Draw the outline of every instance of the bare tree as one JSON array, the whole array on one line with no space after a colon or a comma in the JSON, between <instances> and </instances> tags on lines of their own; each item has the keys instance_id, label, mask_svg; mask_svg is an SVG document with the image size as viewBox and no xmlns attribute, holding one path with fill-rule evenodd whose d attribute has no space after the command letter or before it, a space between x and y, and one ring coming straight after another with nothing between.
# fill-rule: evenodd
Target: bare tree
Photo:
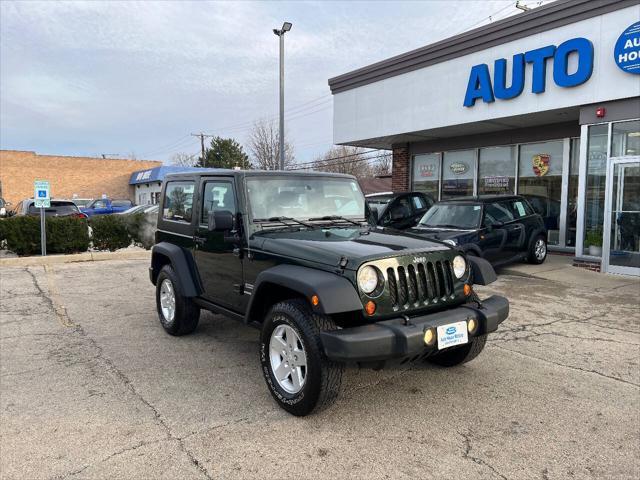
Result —
<instances>
[{"instance_id":1,"label":"bare tree","mask_svg":"<svg viewBox=\"0 0 640 480\"><path fill-rule=\"evenodd\" d=\"M274 120L260 119L254 123L253 127L249 135L249 147L252 157L252 163L257 169L270 170L276 170L280 168L279 139L279 128ZM285 169L291 168L295 163L295 159L293 146L289 142L285 140L285 159L284 163Z\"/></svg>"},{"instance_id":2,"label":"bare tree","mask_svg":"<svg viewBox=\"0 0 640 480\"><path fill-rule=\"evenodd\" d=\"M372 166L374 175L377 176L382 176L391 175L392 171L392 156L391 152L389 152L380 157Z\"/></svg>"},{"instance_id":3,"label":"bare tree","mask_svg":"<svg viewBox=\"0 0 640 480\"><path fill-rule=\"evenodd\" d=\"M176 153L171 157L171 161L172 165L187 167L195 166L198 161L198 155L192 155L184 153Z\"/></svg>"},{"instance_id":4,"label":"bare tree","mask_svg":"<svg viewBox=\"0 0 640 480\"><path fill-rule=\"evenodd\" d=\"M334 146L318 158L314 164L313 169L318 171L349 174L361 178L373 177L374 173L371 163L370 157L366 156L362 148L349 146Z\"/></svg>"}]
</instances>

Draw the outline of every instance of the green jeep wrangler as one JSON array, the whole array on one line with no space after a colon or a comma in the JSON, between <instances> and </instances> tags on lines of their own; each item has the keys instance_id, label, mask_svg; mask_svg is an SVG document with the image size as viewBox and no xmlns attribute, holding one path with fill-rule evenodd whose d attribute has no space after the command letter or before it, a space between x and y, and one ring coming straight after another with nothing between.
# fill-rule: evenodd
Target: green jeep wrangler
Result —
<instances>
[{"instance_id":1,"label":"green jeep wrangler","mask_svg":"<svg viewBox=\"0 0 640 480\"><path fill-rule=\"evenodd\" d=\"M447 244L369 225L370 213L354 176L320 173L204 170L167 176L162 191L155 245L152 252L150 279L156 287L157 310L162 327L171 335L184 335L196 330L201 308L229 316L260 329L259 355L266 384L279 405L290 413L302 416L332 403L338 395L345 363L356 363L364 367L381 368L389 359L402 363L424 359L446 367L461 364L475 358L483 349L487 338L509 314L508 300L495 295L481 301L472 290L472 283L487 284L496 279L492 266L480 258L465 256Z\"/></svg>"}]
</instances>

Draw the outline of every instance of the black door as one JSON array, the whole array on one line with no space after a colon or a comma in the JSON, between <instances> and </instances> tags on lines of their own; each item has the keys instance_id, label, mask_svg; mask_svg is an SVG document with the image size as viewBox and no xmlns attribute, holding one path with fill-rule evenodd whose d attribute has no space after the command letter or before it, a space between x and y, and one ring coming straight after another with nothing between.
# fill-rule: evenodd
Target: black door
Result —
<instances>
[{"instance_id":1,"label":"black door","mask_svg":"<svg viewBox=\"0 0 640 480\"><path fill-rule=\"evenodd\" d=\"M240 255L242 244L240 232L241 226L238 217L236 194L232 178L213 178L209 177L201 180L200 191L199 217L194 238L194 255L200 279L204 289L204 298L210 301L236 311L243 311L245 303L242 293L243 271L242 260ZM235 218L233 231L208 231L208 216L210 211L230 211Z\"/></svg>"},{"instance_id":2,"label":"black door","mask_svg":"<svg viewBox=\"0 0 640 480\"><path fill-rule=\"evenodd\" d=\"M498 202L489 203L484 206L482 229L479 242L485 258L492 263L499 263L508 259L511 255L506 252L509 224L513 218L506 209L500 206Z\"/></svg>"},{"instance_id":3,"label":"black door","mask_svg":"<svg viewBox=\"0 0 640 480\"><path fill-rule=\"evenodd\" d=\"M384 213L382 224L389 227L400 229L408 228L412 225L413 219L412 217L413 213L410 201L408 196L402 196L393 200L386 210L385 215Z\"/></svg>"}]
</instances>

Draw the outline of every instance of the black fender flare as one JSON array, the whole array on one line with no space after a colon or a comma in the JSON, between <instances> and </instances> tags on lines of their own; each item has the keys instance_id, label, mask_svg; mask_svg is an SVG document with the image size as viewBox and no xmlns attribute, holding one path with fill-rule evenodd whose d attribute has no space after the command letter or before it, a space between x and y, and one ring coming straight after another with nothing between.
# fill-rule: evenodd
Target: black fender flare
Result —
<instances>
[{"instance_id":1,"label":"black fender flare","mask_svg":"<svg viewBox=\"0 0 640 480\"><path fill-rule=\"evenodd\" d=\"M460 248L463 252L464 253L468 255L470 253L477 257L481 258L485 257L481 249L478 245L471 243L460 246Z\"/></svg>"},{"instance_id":2,"label":"black fender flare","mask_svg":"<svg viewBox=\"0 0 640 480\"><path fill-rule=\"evenodd\" d=\"M197 297L202 291L195 269L191 255L182 248L174 244L166 242L161 242L153 246L152 250L151 269L151 279L154 284L163 265L170 263L179 279L182 293L185 297Z\"/></svg>"},{"instance_id":3,"label":"black fender flare","mask_svg":"<svg viewBox=\"0 0 640 480\"><path fill-rule=\"evenodd\" d=\"M337 274L302 266L281 264L261 272L256 279L249 304L246 311L245 322L250 323L256 320L263 301L267 300L265 293L269 290L269 286L277 286L286 288L299 294L309 300L309 304L316 312L328 315L332 314L362 310L363 306L355 287L348 279ZM318 295L319 303L315 306L311 304L310 300L313 295Z\"/></svg>"},{"instance_id":4,"label":"black fender flare","mask_svg":"<svg viewBox=\"0 0 640 480\"><path fill-rule=\"evenodd\" d=\"M493 267L488 261L482 258L473 256L467 256L467 260L470 265L473 282L474 284L483 285L489 285L497 280L497 276Z\"/></svg>"}]
</instances>

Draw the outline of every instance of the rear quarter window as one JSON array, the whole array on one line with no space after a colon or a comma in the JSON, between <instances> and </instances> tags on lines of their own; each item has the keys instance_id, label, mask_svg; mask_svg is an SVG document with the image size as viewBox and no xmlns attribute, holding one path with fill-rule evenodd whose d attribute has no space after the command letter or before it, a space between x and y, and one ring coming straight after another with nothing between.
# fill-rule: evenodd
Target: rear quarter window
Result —
<instances>
[{"instance_id":1,"label":"rear quarter window","mask_svg":"<svg viewBox=\"0 0 640 480\"><path fill-rule=\"evenodd\" d=\"M176 181L167 183L163 204L162 218L166 220L188 223L191 223L193 212L193 197L196 183L187 181Z\"/></svg>"}]
</instances>

